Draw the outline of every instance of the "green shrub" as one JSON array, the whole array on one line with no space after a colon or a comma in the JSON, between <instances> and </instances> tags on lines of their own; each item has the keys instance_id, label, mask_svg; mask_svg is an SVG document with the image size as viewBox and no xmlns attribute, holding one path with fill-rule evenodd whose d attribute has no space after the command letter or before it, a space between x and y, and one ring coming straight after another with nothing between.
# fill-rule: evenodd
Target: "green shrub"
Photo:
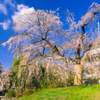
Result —
<instances>
[{"instance_id":1,"label":"green shrub","mask_svg":"<svg viewBox=\"0 0 100 100\"><path fill-rule=\"evenodd\" d=\"M23 97L23 95L21 94L15 94L17 100L18 99L21 97Z\"/></svg>"},{"instance_id":2,"label":"green shrub","mask_svg":"<svg viewBox=\"0 0 100 100\"><path fill-rule=\"evenodd\" d=\"M99 84L98 79L95 78L91 79L93 78L89 78L85 80L87 81L84 82L85 85L89 85L90 83L90 85Z\"/></svg>"},{"instance_id":3,"label":"green shrub","mask_svg":"<svg viewBox=\"0 0 100 100\"><path fill-rule=\"evenodd\" d=\"M8 95L7 96L8 98L15 97L15 91L9 91Z\"/></svg>"},{"instance_id":4,"label":"green shrub","mask_svg":"<svg viewBox=\"0 0 100 100\"><path fill-rule=\"evenodd\" d=\"M54 83L53 83L48 86L48 88L54 88L63 87L67 86L67 83L59 81L58 81Z\"/></svg>"},{"instance_id":5,"label":"green shrub","mask_svg":"<svg viewBox=\"0 0 100 100\"><path fill-rule=\"evenodd\" d=\"M21 88L22 89L21 87L15 87L15 89L14 89L16 94L21 94L22 92Z\"/></svg>"},{"instance_id":6,"label":"green shrub","mask_svg":"<svg viewBox=\"0 0 100 100\"><path fill-rule=\"evenodd\" d=\"M35 92L37 91L34 89L27 89L23 92L23 96L28 95L30 95L34 93Z\"/></svg>"},{"instance_id":7,"label":"green shrub","mask_svg":"<svg viewBox=\"0 0 100 100\"><path fill-rule=\"evenodd\" d=\"M44 89L45 88L40 88L36 89L36 92L38 92Z\"/></svg>"}]
</instances>

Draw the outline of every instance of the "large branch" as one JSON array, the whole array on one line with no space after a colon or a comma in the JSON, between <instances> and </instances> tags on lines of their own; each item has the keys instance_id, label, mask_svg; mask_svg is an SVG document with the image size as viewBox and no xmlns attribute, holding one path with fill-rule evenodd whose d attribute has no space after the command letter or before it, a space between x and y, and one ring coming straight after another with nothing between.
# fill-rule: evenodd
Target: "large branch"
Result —
<instances>
[{"instance_id":1,"label":"large branch","mask_svg":"<svg viewBox=\"0 0 100 100\"><path fill-rule=\"evenodd\" d=\"M87 23L86 22L84 23L83 24L81 28L82 28L82 36L81 39L83 44L84 38L85 30L85 26L87 26L95 15L99 13L99 11L96 12L94 12L93 15L92 15ZM83 57L84 53L83 54L81 57ZM77 49L79 50L79 46ZM78 47L80 44L79 42L79 44ZM81 47L80 46L80 48L81 48Z\"/></svg>"},{"instance_id":2,"label":"large branch","mask_svg":"<svg viewBox=\"0 0 100 100\"><path fill-rule=\"evenodd\" d=\"M94 13L93 14L87 23L85 22L82 26L82 43L84 39L85 29L84 27L88 25L94 16L100 12L98 11Z\"/></svg>"},{"instance_id":3,"label":"large branch","mask_svg":"<svg viewBox=\"0 0 100 100\"><path fill-rule=\"evenodd\" d=\"M52 45L49 41L50 40L44 39L46 42L46 44L47 42L50 47L54 52L52 54L54 55L56 52L56 55L60 56L60 57L68 60L69 61L73 61L71 62L75 63L75 60L71 58L67 58L60 54L60 53L56 45ZM68 61L67 63L69 63Z\"/></svg>"},{"instance_id":4,"label":"large branch","mask_svg":"<svg viewBox=\"0 0 100 100\"><path fill-rule=\"evenodd\" d=\"M43 41L43 39L37 40L38 41L33 41L33 40L29 33L25 33L21 35L28 35L30 37L31 41L33 44L39 42Z\"/></svg>"}]
</instances>

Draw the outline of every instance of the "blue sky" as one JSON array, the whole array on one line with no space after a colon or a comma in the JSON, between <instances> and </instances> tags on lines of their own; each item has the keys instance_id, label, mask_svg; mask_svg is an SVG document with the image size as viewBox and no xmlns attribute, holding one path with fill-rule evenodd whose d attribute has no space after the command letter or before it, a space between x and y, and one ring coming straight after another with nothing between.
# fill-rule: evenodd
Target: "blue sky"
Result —
<instances>
[{"instance_id":1,"label":"blue sky","mask_svg":"<svg viewBox=\"0 0 100 100\"><path fill-rule=\"evenodd\" d=\"M55 10L60 7L59 11L57 12L60 13L61 21L64 21L62 22L66 23L66 18L67 14L66 13L66 9L69 9L69 11L74 13L76 21L80 20L81 16L83 16L87 11L89 7L92 3L92 2L96 2L100 4L100 0L0 0L0 61L3 65L3 69L10 68L12 65L13 60L13 56L10 50L9 52L7 47L3 47L1 44L4 42L6 42L9 38L10 37L14 34L14 30L12 28L13 24L13 20L14 20L12 16L15 16L16 13L15 12L19 12L16 14L20 14L20 8L19 11L18 10L18 5L24 5L22 6L27 8L27 9L31 8L33 10L48 10L52 9L50 10Z\"/></svg>"}]
</instances>

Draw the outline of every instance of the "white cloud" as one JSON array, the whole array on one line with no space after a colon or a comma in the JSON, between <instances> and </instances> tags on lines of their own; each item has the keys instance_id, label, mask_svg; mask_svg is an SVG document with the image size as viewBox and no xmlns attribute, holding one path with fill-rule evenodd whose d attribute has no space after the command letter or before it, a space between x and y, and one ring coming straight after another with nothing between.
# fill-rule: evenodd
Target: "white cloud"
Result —
<instances>
[{"instance_id":1,"label":"white cloud","mask_svg":"<svg viewBox=\"0 0 100 100\"><path fill-rule=\"evenodd\" d=\"M5 0L4 3L5 4L7 4L11 6L11 7L15 7L15 4L11 1L13 0Z\"/></svg>"},{"instance_id":2,"label":"white cloud","mask_svg":"<svg viewBox=\"0 0 100 100\"><path fill-rule=\"evenodd\" d=\"M21 5L17 5L17 8L18 12L14 12L14 15L12 17L13 21L17 20L15 19L22 15L26 13L29 14L33 13L34 11L35 13L35 9L33 7L29 8L29 7L22 4Z\"/></svg>"},{"instance_id":3,"label":"white cloud","mask_svg":"<svg viewBox=\"0 0 100 100\"><path fill-rule=\"evenodd\" d=\"M9 28L9 24L12 22L9 20L7 20L2 23L0 23L0 25L4 28L2 29L7 30Z\"/></svg>"},{"instance_id":4,"label":"white cloud","mask_svg":"<svg viewBox=\"0 0 100 100\"><path fill-rule=\"evenodd\" d=\"M7 15L7 11L6 7L2 4L0 4L0 12L1 12L6 15Z\"/></svg>"},{"instance_id":5,"label":"white cloud","mask_svg":"<svg viewBox=\"0 0 100 100\"><path fill-rule=\"evenodd\" d=\"M1 12L6 15L7 15L7 10L6 5L10 5L11 7L15 7L15 4L11 1L13 0L4 0L3 4L0 4L0 12Z\"/></svg>"}]
</instances>

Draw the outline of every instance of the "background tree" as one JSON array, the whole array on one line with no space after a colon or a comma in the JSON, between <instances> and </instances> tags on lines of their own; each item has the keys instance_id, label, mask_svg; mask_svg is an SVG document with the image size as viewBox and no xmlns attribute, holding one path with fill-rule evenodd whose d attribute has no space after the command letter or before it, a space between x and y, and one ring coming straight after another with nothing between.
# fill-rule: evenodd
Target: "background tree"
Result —
<instances>
[{"instance_id":1,"label":"background tree","mask_svg":"<svg viewBox=\"0 0 100 100\"><path fill-rule=\"evenodd\" d=\"M84 64L85 61L91 61L92 58L96 58L97 59L99 57L92 57L89 53L88 51L92 49L97 49L97 44L99 48L99 38L97 34L97 29L95 28L98 21L99 21L100 11L100 5L94 2L93 2L91 6L89 8L86 14L80 18L82 19L77 22L75 22L74 15L67 10L68 14L66 21L68 22L69 26L69 28L65 30L64 31L62 26L63 24L60 20L60 18L58 14L54 11L49 10L51 11L38 10L35 12L28 14L30 13L26 13L15 19L14 20L14 24L13 28L15 31L15 35L9 38L9 40L2 44L5 46L7 44L9 45L9 49L12 49L14 54L17 56L21 54L19 53L23 54L23 59L21 65L31 64L36 61L39 60L37 61L44 59L44 60L59 61L60 64L62 61L63 66L67 64L67 68L69 64L71 67L75 67L75 73L76 73L74 81L74 85L82 85L82 76Z\"/></svg>"},{"instance_id":2,"label":"background tree","mask_svg":"<svg viewBox=\"0 0 100 100\"><path fill-rule=\"evenodd\" d=\"M0 69L2 69L2 63L0 61Z\"/></svg>"}]
</instances>

